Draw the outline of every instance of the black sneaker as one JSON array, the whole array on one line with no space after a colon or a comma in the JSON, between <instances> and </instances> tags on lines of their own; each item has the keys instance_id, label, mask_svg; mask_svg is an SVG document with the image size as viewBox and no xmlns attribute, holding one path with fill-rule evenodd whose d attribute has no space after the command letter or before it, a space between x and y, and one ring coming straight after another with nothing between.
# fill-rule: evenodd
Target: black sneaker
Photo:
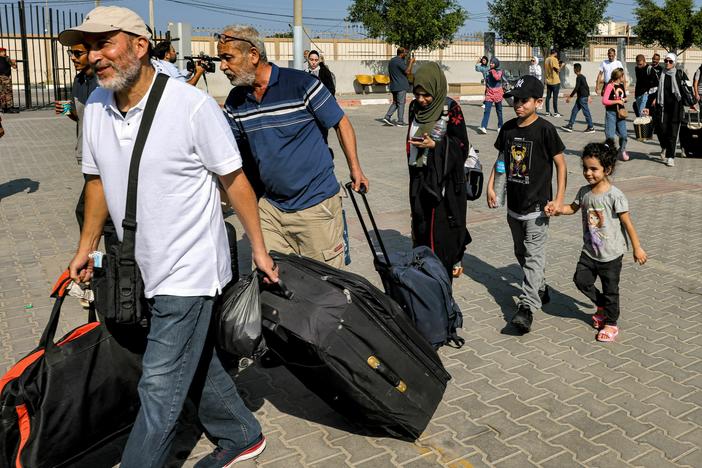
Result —
<instances>
[{"instance_id":1,"label":"black sneaker","mask_svg":"<svg viewBox=\"0 0 702 468\"><path fill-rule=\"evenodd\" d=\"M407 127L408 125L407 123L400 121L399 121L394 124L398 127Z\"/></svg>"},{"instance_id":2,"label":"black sneaker","mask_svg":"<svg viewBox=\"0 0 702 468\"><path fill-rule=\"evenodd\" d=\"M382 120L386 125L390 126L394 126L394 123L388 117L384 117Z\"/></svg>"},{"instance_id":3,"label":"black sneaker","mask_svg":"<svg viewBox=\"0 0 702 468\"><path fill-rule=\"evenodd\" d=\"M548 285L545 285L545 287L543 291L539 291L539 296L543 306L550 302L550 298L549 289Z\"/></svg>"},{"instance_id":4,"label":"black sneaker","mask_svg":"<svg viewBox=\"0 0 702 468\"><path fill-rule=\"evenodd\" d=\"M594 127L589 127L584 130L584 133L589 133L587 134L595 133L595 131Z\"/></svg>"},{"instance_id":5,"label":"black sneaker","mask_svg":"<svg viewBox=\"0 0 702 468\"><path fill-rule=\"evenodd\" d=\"M523 334L529 333L531 325L533 321L533 315L529 307L525 305L520 305L517 312L511 320L510 322L517 330Z\"/></svg>"},{"instance_id":6,"label":"black sneaker","mask_svg":"<svg viewBox=\"0 0 702 468\"><path fill-rule=\"evenodd\" d=\"M266 438L261 434L256 441L243 450L228 450L217 447L212 453L198 461L194 466L197 468L228 468L239 462L257 457L263 452L266 446Z\"/></svg>"},{"instance_id":7,"label":"black sneaker","mask_svg":"<svg viewBox=\"0 0 702 468\"><path fill-rule=\"evenodd\" d=\"M573 129L572 125L568 124L566 124L561 127L564 131L571 132L573 131Z\"/></svg>"}]
</instances>

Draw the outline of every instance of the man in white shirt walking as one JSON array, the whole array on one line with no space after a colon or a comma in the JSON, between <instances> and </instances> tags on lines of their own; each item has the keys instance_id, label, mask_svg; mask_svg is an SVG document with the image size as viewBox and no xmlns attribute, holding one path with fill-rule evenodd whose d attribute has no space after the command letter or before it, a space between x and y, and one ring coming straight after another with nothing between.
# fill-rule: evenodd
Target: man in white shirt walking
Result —
<instances>
[{"instance_id":1,"label":"man in white shirt walking","mask_svg":"<svg viewBox=\"0 0 702 468\"><path fill-rule=\"evenodd\" d=\"M616 59L616 51L614 48L610 48L607 53L608 59L603 61L600 65L598 74L596 80L596 93L602 94L606 85L610 80L612 72L618 68L622 68L626 70L622 62ZM624 81L624 87L626 88L627 84L625 74Z\"/></svg>"},{"instance_id":2,"label":"man in white shirt walking","mask_svg":"<svg viewBox=\"0 0 702 468\"><path fill-rule=\"evenodd\" d=\"M221 467L259 455L266 446L259 423L245 405L207 338L214 298L231 279L230 258L217 183L220 179L251 241L254 263L267 275L267 281L277 281L276 269L264 246L255 195L241 168L241 157L231 131L216 101L194 87L173 79L168 79L143 151L138 188L135 256L143 278L151 319L139 390L141 408L126 445L121 464L123 468L159 468L164 465L175 435L175 425L188 392L196 396L200 421L218 446L214 452L198 462L197 467ZM90 278L94 266L87 253L96 250L108 210L122 241L129 167L132 151L145 106L157 74L148 58L150 34L139 16L124 7L95 7L80 26L61 32L62 44L85 43L89 51L89 61L101 86L90 95L84 114L83 171L87 175L84 225L78 249L69 267L72 279L83 282Z\"/></svg>"}]
</instances>

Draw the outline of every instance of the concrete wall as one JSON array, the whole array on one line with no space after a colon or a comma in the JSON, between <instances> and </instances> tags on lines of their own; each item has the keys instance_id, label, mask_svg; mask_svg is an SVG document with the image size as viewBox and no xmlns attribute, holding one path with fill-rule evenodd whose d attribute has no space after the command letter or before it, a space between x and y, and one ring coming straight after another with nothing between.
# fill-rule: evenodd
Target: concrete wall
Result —
<instances>
[{"instance_id":1,"label":"concrete wall","mask_svg":"<svg viewBox=\"0 0 702 468\"><path fill-rule=\"evenodd\" d=\"M387 73L387 60L374 60L352 61L326 61L328 66L336 76L337 94L356 94L361 95L364 91L356 81L355 76L361 74L373 75ZM475 64L462 61L443 61L441 65L449 83L479 83L482 77L474 68ZM208 74L209 93L218 98L225 97L231 89L231 85L222 72L218 71L214 74ZM581 62L582 70L593 93L600 63L589 62ZM502 67L513 75L518 76L526 73L528 69L528 62L507 62L502 62ZM562 88L573 88L575 81L575 74L571 63L567 63L561 73ZM688 62L684 67L690 80L700 63ZM635 83L634 63L627 63L626 67L631 86ZM365 91L369 94L378 93L387 93L386 86L374 86ZM277 65L286 67L292 65L292 61L278 61ZM200 80L199 87L205 89L204 80ZM423 62L419 61L417 66L421 66Z\"/></svg>"}]
</instances>

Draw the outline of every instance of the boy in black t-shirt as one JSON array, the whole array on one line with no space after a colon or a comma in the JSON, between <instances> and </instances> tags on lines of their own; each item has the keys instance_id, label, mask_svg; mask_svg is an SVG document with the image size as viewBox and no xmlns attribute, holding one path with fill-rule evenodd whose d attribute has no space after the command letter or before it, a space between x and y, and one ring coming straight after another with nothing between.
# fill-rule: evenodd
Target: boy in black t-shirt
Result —
<instances>
[{"instance_id":1,"label":"boy in black t-shirt","mask_svg":"<svg viewBox=\"0 0 702 468\"><path fill-rule=\"evenodd\" d=\"M573 106L570 118L567 124L562 127L562 129L568 132L572 132L576 117L579 111L582 110L586 119L587 127L584 133L593 133L595 132L589 108L589 103L591 102L589 86L588 85L585 76L581 73L582 67L580 63L575 63L573 67L577 77L575 87L568 98L566 98L566 103L569 103L572 98L577 95L577 99L574 106Z\"/></svg>"},{"instance_id":2,"label":"boy in black t-shirt","mask_svg":"<svg viewBox=\"0 0 702 468\"><path fill-rule=\"evenodd\" d=\"M514 97L514 108L517 118L506 122L502 128L495 143L495 148L502 153L505 163L505 171L508 214L507 219L512 234L515 254L524 274L518 309L510 323L522 333L530 332L534 312L550 300L545 279L546 256L545 247L550 216L557 214L563 203L566 185L566 164L563 152L565 148L554 126L536 115L536 110L543 102L543 83L531 76L522 76L506 97ZM494 167L487 184L487 200L489 208L497 208L497 199L495 191L495 169ZM557 171L557 193L554 200L551 186L554 163Z\"/></svg>"}]
</instances>

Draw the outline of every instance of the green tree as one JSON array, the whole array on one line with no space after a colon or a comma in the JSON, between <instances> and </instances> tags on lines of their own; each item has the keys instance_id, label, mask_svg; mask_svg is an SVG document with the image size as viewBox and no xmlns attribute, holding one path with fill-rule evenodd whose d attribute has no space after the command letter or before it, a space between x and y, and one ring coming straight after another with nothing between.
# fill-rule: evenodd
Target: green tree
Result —
<instances>
[{"instance_id":1,"label":"green tree","mask_svg":"<svg viewBox=\"0 0 702 468\"><path fill-rule=\"evenodd\" d=\"M271 36L269 37L276 38L293 38L293 32L291 31L287 31L289 32L279 32L275 33Z\"/></svg>"},{"instance_id":2,"label":"green tree","mask_svg":"<svg viewBox=\"0 0 702 468\"><path fill-rule=\"evenodd\" d=\"M453 39L457 31L464 23L468 16L465 10L454 0L354 0L349 9L348 21L363 23L370 37L381 38L391 44L396 44L414 50L421 48L429 50L446 47Z\"/></svg>"},{"instance_id":3,"label":"green tree","mask_svg":"<svg viewBox=\"0 0 702 468\"><path fill-rule=\"evenodd\" d=\"M702 7L695 12L692 0L666 0L662 8L651 0L638 0L638 6L635 10L635 15L637 19L637 24L633 30L644 45L651 45L657 43L670 52L679 53L694 45L702 46Z\"/></svg>"},{"instance_id":4,"label":"green tree","mask_svg":"<svg viewBox=\"0 0 702 468\"><path fill-rule=\"evenodd\" d=\"M545 57L548 49L552 47L559 49L585 47L588 42L588 36L596 33L598 25L602 22L609 0L496 0L487 2L490 13L489 26L507 43L526 43L532 46L541 48Z\"/></svg>"}]
</instances>

